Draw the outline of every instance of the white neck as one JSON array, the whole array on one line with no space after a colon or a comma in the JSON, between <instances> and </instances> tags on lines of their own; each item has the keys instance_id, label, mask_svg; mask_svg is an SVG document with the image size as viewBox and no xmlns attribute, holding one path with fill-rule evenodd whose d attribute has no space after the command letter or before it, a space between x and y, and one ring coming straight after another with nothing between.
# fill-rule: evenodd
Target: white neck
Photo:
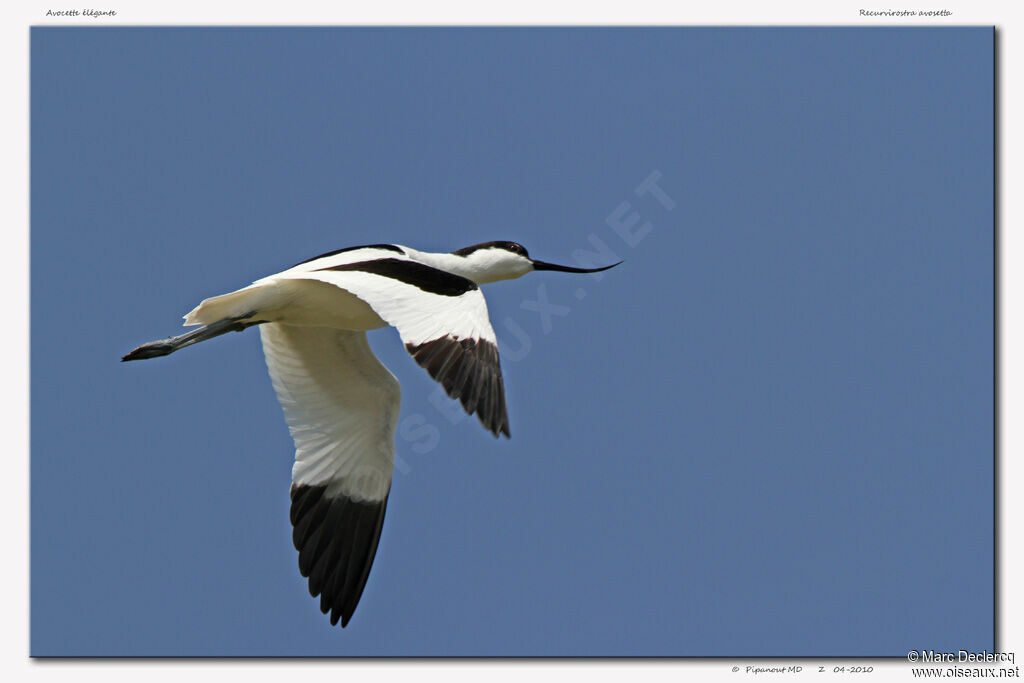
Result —
<instances>
[{"instance_id":1,"label":"white neck","mask_svg":"<svg viewBox=\"0 0 1024 683\"><path fill-rule=\"evenodd\" d=\"M410 257L429 266L466 278L479 285L507 279L512 279L520 277L532 269L528 260L498 249L486 249L476 251L466 257L448 253L439 253L423 252L407 247L403 247Z\"/></svg>"}]
</instances>

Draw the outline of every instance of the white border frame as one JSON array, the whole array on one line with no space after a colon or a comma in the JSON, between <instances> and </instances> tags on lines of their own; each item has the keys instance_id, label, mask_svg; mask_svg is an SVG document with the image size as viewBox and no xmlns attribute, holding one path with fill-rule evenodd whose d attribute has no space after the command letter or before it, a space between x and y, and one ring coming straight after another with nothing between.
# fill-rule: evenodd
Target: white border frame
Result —
<instances>
[{"instance_id":1,"label":"white border frame","mask_svg":"<svg viewBox=\"0 0 1024 683\"><path fill-rule=\"evenodd\" d=\"M685 25L997 26L998 34L999 208L1000 378L1001 438L998 496L1000 507L1000 648L1011 652L1021 644L1021 591L1012 578L1024 574L1017 523L1023 506L1015 491L1021 480L1020 454L1024 445L1024 368L1014 351L1024 340L1024 320L1019 303L1024 295L1024 251L1019 224L1021 203L1012 188L1021 188L1021 143L1013 122L1022 120L1019 2L936 3L911 1L818 2L787 0L760 2L730 0L694 5L647 0L601 5L593 1L522 0L503 4L449 0L421 3L393 0L363 4L302 0L275 3L181 0L173 3L106 0L92 9L117 11L117 17L47 17L45 11L73 9L70 5L32 1L2 10L3 92L7 93L0 133L6 220L0 238L6 265L2 272L7 334L1 337L4 372L10 387L1 414L12 447L4 461L3 538L11 559L0 568L3 606L0 670L8 680L135 682L140 676L159 683L187 677L203 680L240 675L255 683L299 676L381 678L416 677L417 683L438 679L449 681L519 681L523 678L585 676L587 681L617 681L638 675L650 680L734 680L749 677L746 666L800 665L804 671L783 676L834 678L833 665L867 664L875 667L871 680L912 679L908 662L888 660L456 660L84 660L42 661L29 659L29 532L28 295L29 27L39 25L87 26L116 25ZM858 10L949 10L949 17L863 17ZM825 666L830 673L818 674L818 666Z\"/></svg>"}]
</instances>

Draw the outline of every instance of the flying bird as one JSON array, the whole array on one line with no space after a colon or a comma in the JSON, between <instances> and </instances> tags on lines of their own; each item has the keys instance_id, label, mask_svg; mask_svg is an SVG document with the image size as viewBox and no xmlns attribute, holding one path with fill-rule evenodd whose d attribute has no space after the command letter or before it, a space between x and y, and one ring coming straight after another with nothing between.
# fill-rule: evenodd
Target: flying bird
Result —
<instances>
[{"instance_id":1,"label":"flying bird","mask_svg":"<svg viewBox=\"0 0 1024 683\"><path fill-rule=\"evenodd\" d=\"M514 242L495 240L446 253L428 253L392 243L353 247L322 254L238 290L204 300L184 317L186 326L202 325L186 334L144 344L122 357L122 362L154 358L230 332L258 326L268 370L297 451L292 472L290 517L301 576L308 577L310 595L320 597L320 611L330 614L330 624L347 626L361 597L378 546L392 479L401 391L398 381L371 351L365 331L393 325L414 360L495 437L510 435L497 343L479 285L520 277L531 271L594 273L613 267L581 268L552 264L530 258L526 249Z\"/></svg>"}]
</instances>

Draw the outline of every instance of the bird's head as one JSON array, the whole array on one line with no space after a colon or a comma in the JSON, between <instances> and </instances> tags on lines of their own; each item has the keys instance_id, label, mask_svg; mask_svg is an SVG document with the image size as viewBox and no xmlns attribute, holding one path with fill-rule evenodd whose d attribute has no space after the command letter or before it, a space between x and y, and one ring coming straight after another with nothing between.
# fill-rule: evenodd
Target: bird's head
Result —
<instances>
[{"instance_id":1,"label":"bird's head","mask_svg":"<svg viewBox=\"0 0 1024 683\"><path fill-rule=\"evenodd\" d=\"M622 262L602 267L590 269L559 265L531 259L525 247L517 243L508 241L494 241L474 245L454 251L453 255L461 257L464 261L460 268L468 278L479 284L484 284L497 281L518 278L534 270L545 270L576 273L593 273L609 269Z\"/></svg>"}]
</instances>

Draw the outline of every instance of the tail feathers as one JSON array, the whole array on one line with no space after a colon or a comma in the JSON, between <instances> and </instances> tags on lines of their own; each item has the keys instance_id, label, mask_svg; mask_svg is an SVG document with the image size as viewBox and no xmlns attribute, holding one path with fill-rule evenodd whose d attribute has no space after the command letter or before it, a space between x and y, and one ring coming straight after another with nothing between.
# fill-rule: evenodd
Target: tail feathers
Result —
<instances>
[{"instance_id":1,"label":"tail feathers","mask_svg":"<svg viewBox=\"0 0 1024 683\"><path fill-rule=\"evenodd\" d=\"M219 321L229 318L245 317L246 312L265 310L276 288L254 284L239 290L225 294L205 299L199 305L184 316L184 325L215 324Z\"/></svg>"},{"instance_id":2,"label":"tail feathers","mask_svg":"<svg viewBox=\"0 0 1024 683\"><path fill-rule=\"evenodd\" d=\"M241 331L251 326L267 322L262 320L246 320L255 315L255 310L243 315L223 319L184 334L162 340L155 341L144 344L122 357L121 362L146 359L169 355L179 349L234 331Z\"/></svg>"}]
</instances>

